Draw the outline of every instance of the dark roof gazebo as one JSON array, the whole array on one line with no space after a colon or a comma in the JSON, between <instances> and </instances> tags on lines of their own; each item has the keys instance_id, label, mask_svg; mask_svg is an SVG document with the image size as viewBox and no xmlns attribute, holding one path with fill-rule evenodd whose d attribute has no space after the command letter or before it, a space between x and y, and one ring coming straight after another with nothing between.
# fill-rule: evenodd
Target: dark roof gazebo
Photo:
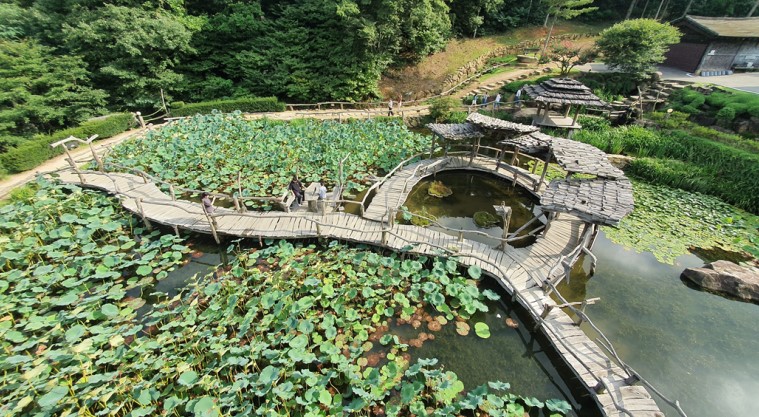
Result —
<instances>
[{"instance_id":1,"label":"dark roof gazebo","mask_svg":"<svg viewBox=\"0 0 759 417\"><path fill-rule=\"evenodd\" d=\"M589 88L578 81L568 78L552 78L539 84L523 86L524 92L532 98L538 105L538 111L533 121L534 124L544 126L577 129L582 127L575 123L581 108L588 106L605 108L610 106L593 94ZM548 115L550 107L555 105L565 107L565 115L558 117ZM570 123L569 115L572 106L576 106L576 111ZM541 117L541 110L545 111Z\"/></svg>"}]
</instances>

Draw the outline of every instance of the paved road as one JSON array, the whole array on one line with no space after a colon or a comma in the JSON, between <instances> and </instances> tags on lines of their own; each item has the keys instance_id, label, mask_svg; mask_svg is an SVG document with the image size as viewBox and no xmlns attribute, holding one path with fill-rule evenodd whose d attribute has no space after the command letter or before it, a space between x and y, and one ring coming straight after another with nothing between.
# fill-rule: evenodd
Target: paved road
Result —
<instances>
[{"instance_id":1,"label":"paved road","mask_svg":"<svg viewBox=\"0 0 759 417\"><path fill-rule=\"evenodd\" d=\"M755 93L759 94L759 72L749 73L740 73L731 75L702 77L691 74L676 68L660 66L659 70L662 74L663 78L669 80L677 80L708 84L712 84L731 88L743 91ZM609 72L608 68L602 63L592 63L577 67L577 68L583 71L604 72Z\"/></svg>"}]
</instances>

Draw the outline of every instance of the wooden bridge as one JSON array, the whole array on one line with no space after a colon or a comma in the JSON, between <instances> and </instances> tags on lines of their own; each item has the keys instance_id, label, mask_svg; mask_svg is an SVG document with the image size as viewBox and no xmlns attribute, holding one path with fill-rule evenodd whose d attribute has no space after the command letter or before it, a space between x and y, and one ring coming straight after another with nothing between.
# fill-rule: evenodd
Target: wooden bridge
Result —
<instances>
[{"instance_id":1,"label":"wooden bridge","mask_svg":"<svg viewBox=\"0 0 759 417\"><path fill-rule=\"evenodd\" d=\"M421 178L446 169L470 169L488 172L510 181L515 181L535 190L535 175L514 167L509 171L499 167L498 160L477 154L459 155L452 153L442 158L428 159L408 158L372 187L376 195L368 205L363 201L342 202L359 205L362 216L339 212L321 213L249 212L237 203L238 209L217 208L209 216L200 204L175 198L173 186L169 186L171 196L161 190L153 179L144 173L137 174L79 170L70 158L72 168L53 174L64 182L105 191L119 197L124 207L142 218L148 228L160 224L179 230L210 234L218 241L224 236L242 237L255 239L272 238L297 239L321 237L338 239L411 253L454 257L463 265L476 265L493 277L524 307L536 323L535 329L542 332L596 401L605 416L664 416L645 387L635 383L645 380L618 358L611 345L583 312L584 306L593 302L569 303L553 287L552 276L565 273L581 253L588 253L597 227L565 213L555 218L532 245L517 250L506 243L519 237L503 238L498 249L466 238L464 233L479 233L460 230L437 231L416 226L396 224L394 219L406 196ZM578 326L583 322L590 324L601 336L596 344ZM97 163L102 169L103 163L95 156Z\"/></svg>"}]
</instances>

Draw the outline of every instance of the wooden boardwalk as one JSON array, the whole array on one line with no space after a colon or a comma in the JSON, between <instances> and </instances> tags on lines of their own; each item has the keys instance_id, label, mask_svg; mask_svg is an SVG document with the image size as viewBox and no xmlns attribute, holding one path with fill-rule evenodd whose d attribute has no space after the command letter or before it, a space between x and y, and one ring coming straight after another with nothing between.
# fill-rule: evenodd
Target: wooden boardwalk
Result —
<instances>
[{"instance_id":1,"label":"wooden boardwalk","mask_svg":"<svg viewBox=\"0 0 759 417\"><path fill-rule=\"evenodd\" d=\"M382 184L363 217L344 213L317 214L313 213L255 212L239 213L231 209L217 208L212 217L206 216L200 204L182 200L174 200L153 184L131 174L84 171L79 175L71 171L63 171L58 174L61 181L101 190L120 196L124 208L142 217L147 224L157 223L180 229L212 234L212 224L219 235L253 238L303 238L324 237L374 245L395 250L407 250L412 253L454 256L463 264L480 266L484 272L496 278L529 313L543 333L597 402L605 416L659 417L663 414L644 387L627 383L629 375L607 356L601 348L587 336L561 308L550 308L557 305L542 289L541 284L560 259L577 248L585 224L575 217L564 215L552 221L551 228L532 245L518 250L509 246L503 251L484 244L437 231L409 225L391 225L376 220L391 207L402 204L405 197L397 192L408 193L429 166L425 175L444 169L474 169L494 173L494 162L475 157L470 167L469 157L451 156L444 159L424 160L401 170ZM499 170L496 174L511 180L510 174Z\"/></svg>"}]
</instances>

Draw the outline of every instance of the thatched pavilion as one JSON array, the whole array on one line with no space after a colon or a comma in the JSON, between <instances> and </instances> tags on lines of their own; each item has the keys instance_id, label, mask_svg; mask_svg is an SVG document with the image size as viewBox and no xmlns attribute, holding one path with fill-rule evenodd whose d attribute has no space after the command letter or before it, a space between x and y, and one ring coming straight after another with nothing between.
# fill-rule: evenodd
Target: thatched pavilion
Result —
<instances>
[{"instance_id":1,"label":"thatched pavilion","mask_svg":"<svg viewBox=\"0 0 759 417\"><path fill-rule=\"evenodd\" d=\"M578 81L568 78L554 78L535 85L526 85L523 91L537 103L537 113L533 119L533 123L540 126L556 127L574 129L582 128L576 122L582 107L595 107L606 108L610 106L593 94L589 88ZM548 114L552 107L558 107L564 110L563 116L552 115ZM574 115L570 120L569 115L574 105L575 109Z\"/></svg>"}]
</instances>

